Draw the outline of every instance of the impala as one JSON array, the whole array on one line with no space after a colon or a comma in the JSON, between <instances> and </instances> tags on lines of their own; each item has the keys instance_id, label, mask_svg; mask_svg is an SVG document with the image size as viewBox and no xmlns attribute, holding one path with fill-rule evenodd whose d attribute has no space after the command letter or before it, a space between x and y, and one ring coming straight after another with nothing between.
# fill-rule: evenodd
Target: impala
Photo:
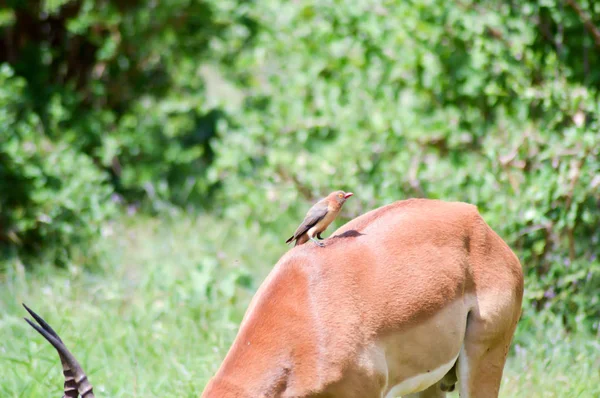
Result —
<instances>
[{"instance_id":1,"label":"impala","mask_svg":"<svg viewBox=\"0 0 600 398\"><path fill-rule=\"evenodd\" d=\"M283 255L257 291L244 316L236 338L217 372L207 385L201 397L207 398L308 397L312 398L339 397L346 398L443 397L457 385L461 398L497 397L508 350L520 316L524 285L521 264L511 249L483 220L475 206L465 203L423 199L408 199L373 210L345 224L324 241L325 247L303 245L293 248ZM35 328L59 350L65 374L65 396L71 397L76 388L84 398L94 397L82 369L52 329L33 313L42 326Z\"/></svg>"}]
</instances>

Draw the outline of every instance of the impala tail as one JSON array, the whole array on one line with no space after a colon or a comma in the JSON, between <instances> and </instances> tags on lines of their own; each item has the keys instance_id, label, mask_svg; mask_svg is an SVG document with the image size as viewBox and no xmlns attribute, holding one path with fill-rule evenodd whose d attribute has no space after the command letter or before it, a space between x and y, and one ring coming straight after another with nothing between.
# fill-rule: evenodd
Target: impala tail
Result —
<instances>
[{"instance_id":1,"label":"impala tail","mask_svg":"<svg viewBox=\"0 0 600 398\"><path fill-rule=\"evenodd\" d=\"M45 322L42 318L24 304L22 305L37 322L39 326L27 318L23 318L51 344L54 346L58 353L62 364L64 377L65 377L63 398L76 398L80 396L83 398L94 398L93 388L81 366L62 341L58 335L49 324Z\"/></svg>"}]
</instances>

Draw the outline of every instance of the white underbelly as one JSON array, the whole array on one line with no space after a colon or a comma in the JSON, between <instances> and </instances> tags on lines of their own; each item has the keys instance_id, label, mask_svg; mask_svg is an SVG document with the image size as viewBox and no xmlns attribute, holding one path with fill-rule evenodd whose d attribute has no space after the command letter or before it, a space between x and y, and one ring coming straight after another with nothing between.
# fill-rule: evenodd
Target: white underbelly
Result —
<instances>
[{"instance_id":1,"label":"white underbelly","mask_svg":"<svg viewBox=\"0 0 600 398\"><path fill-rule=\"evenodd\" d=\"M425 390L426 389L443 378L446 373L451 369L458 357L458 355L450 361L428 372L416 375L404 380L398 384L389 387L388 392L385 396L385 398L394 398Z\"/></svg>"},{"instance_id":2,"label":"white underbelly","mask_svg":"<svg viewBox=\"0 0 600 398\"><path fill-rule=\"evenodd\" d=\"M457 300L440 311L433 316L411 327L399 332L379 337L370 351L376 355L372 357L378 373L386 375L387 384L382 393L382 397L393 398L425 390L443 378L455 363L462 347L465 334L467 316L469 309L469 300Z\"/></svg>"}]
</instances>

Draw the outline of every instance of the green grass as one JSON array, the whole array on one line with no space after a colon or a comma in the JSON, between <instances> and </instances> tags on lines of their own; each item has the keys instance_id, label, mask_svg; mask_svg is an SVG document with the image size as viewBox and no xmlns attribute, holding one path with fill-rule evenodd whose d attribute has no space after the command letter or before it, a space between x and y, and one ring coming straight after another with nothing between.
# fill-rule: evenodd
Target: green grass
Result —
<instances>
[{"instance_id":1,"label":"green grass","mask_svg":"<svg viewBox=\"0 0 600 398\"><path fill-rule=\"evenodd\" d=\"M502 390L502 396L531 398L544 397L600 397L600 339L596 336L582 333L567 333L562 327L559 320L548 313L543 313L526 319L522 319L518 327L504 375Z\"/></svg>"},{"instance_id":2,"label":"green grass","mask_svg":"<svg viewBox=\"0 0 600 398\"><path fill-rule=\"evenodd\" d=\"M79 264L62 270L49 266L39 266L32 272L24 272L23 266L15 261L9 262L0 278L0 397L38 397L61 396L62 374L57 354L49 344L23 321L26 311L20 306L23 301L41 315L54 327L85 368L99 397L197 397L220 363L233 339L242 316L255 289L287 247L283 243L283 236L262 236L250 226L241 231L233 225L202 217L192 220L163 221L131 219L112 225L112 234L105 239L101 248L107 255L107 267L93 272L84 272ZM502 397L600 397L600 343L591 337L566 335L559 327L546 321L531 320L521 324L505 374Z\"/></svg>"}]
</instances>

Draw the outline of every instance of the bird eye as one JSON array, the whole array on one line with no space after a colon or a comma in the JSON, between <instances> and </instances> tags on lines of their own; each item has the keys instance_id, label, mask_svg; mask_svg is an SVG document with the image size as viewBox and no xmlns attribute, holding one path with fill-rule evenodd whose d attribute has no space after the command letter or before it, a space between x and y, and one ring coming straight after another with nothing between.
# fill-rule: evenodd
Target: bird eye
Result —
<instances>
[{"instance_id":1,"label":"bird eye","mask_svg":"<svg viewBox=\"0 0 600 398\"><path fill-rule=\"evenodd\" d=\"M341 193L337 195L340 197L341 199L344 195Z\"/></svg>"}]
</instances>

